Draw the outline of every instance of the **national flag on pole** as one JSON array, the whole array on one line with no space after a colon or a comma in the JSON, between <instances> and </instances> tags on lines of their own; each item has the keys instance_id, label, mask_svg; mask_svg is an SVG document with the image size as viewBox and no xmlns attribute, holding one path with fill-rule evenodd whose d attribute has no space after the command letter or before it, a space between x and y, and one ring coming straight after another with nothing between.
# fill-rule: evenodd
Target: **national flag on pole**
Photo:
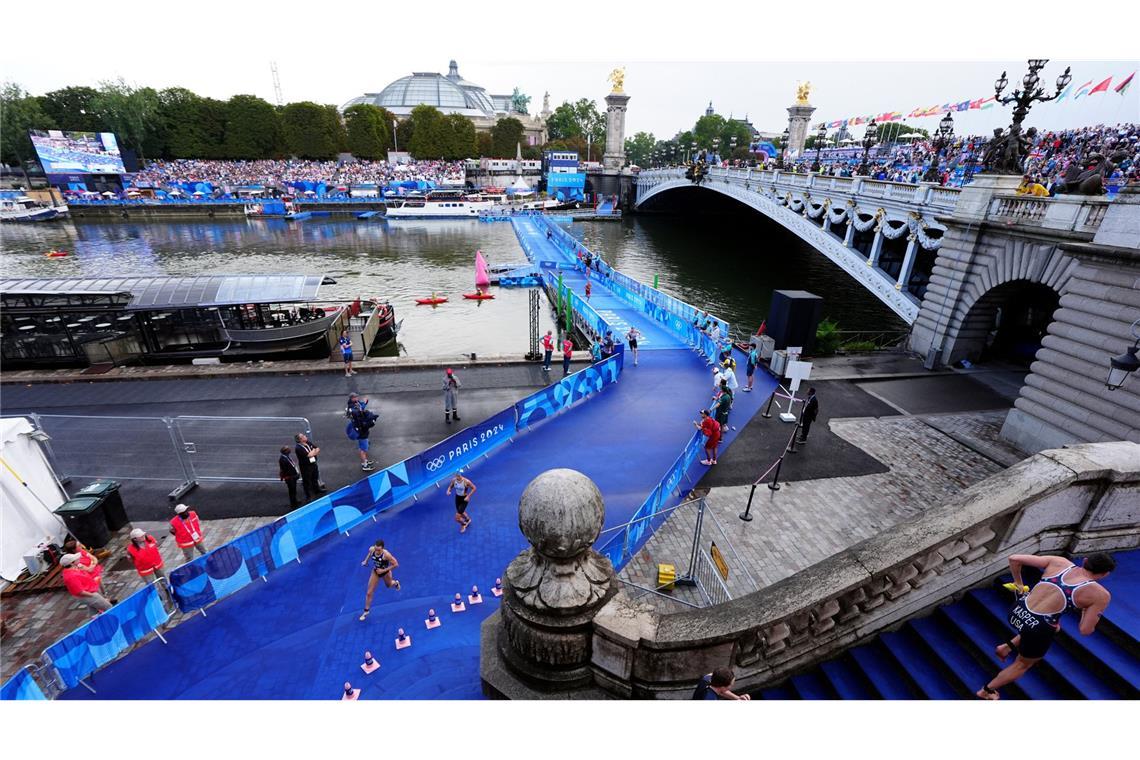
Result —
<instances>
[{"instance_id":1,"label":"national flag on pole","mask_svg":"<svg viewBox=\"0 0 1140 760\"><path fill-rule=\"evenodd\" d=\"M1114 92L1123 95L1132 82L1135 72L1135 71L1131 74L1123 81L1114 88Z\"/></svg>"},{"instance_id":2,"label":"national flag on pole","mask_svg":"<svg viewBox=\"0 0 1140 760\"><path fill-rule=\"evenodd\" d=\"M1113 77L1110 76L1097 85L1088 93L1090 96L1099 92L1107 92L1111 81Z\"/></svg>"},{"instance_id":3,"label":"national flag on pole","mask_svg":"<svg viewBox=\"0 0 1140 760\"><path fill-rule=\"evenodd\" d=\"M1078 99L1083 95L1088 95L1087 88L1092 84L1092 80L1090 80L1083 84L1078 88L1076 93L1073 97L1074 101Z\"/></svg>"}]
</instances>

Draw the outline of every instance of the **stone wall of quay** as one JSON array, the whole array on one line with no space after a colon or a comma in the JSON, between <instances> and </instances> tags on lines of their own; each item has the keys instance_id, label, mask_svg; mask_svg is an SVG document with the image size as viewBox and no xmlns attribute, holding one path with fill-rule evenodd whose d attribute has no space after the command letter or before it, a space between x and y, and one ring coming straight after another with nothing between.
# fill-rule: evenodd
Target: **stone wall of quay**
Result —
<instances>
[{"instance_id":1,"label":"stone wall of quay","mask_svg":"<svg viewBox=\"0 0 1140 760\"><path fill-rule=\"evenodd\" d=\"M688 698L698 678L718 666L733 665L741 688L752 690L779 682L988 581L1007 569L1007 557L1014 553L1081 553L1130 549L1140 546L1140 444L1114 441L1043 452L981 482L946 503L760 591L705 610L662 614L619 593L595 615L591 657L595 686L611 696L630 698Z\"/></svg>"}]
</instances>

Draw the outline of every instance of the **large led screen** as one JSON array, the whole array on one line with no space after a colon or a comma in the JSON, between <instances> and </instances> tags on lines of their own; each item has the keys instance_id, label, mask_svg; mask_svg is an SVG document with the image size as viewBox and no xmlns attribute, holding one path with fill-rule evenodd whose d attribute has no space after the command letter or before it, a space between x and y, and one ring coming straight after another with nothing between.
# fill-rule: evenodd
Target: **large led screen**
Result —
<instances>
[{"instance_id":1,"label":"large led screen","mask_svg":"<svg viewBox=\"0 0 1140 760\"><path fill-rule=\"evenodd\" d=\"M55 130L32 130L29 134L46 174L122 174L126 172L114 133L70 132Z\"/></svg>"}]
</instances>

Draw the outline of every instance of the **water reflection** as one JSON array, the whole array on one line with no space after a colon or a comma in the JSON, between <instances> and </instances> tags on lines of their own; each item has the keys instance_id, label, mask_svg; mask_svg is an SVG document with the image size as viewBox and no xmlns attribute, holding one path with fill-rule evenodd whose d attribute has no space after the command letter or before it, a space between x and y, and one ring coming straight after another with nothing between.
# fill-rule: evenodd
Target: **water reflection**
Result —
<instances>
[{"instance_id":1,"label":"water reflection","mask_svg":"<svg viewBox=\"0 0 1140 760\"><path fill-rule=\"evenodd\" d=\"M66 222L32 225L6 225L1 229L6 276L100 277L114 275L185 275L205 273L325 273L338 282L321 290L328 301L375 297L393 302L404 325L399 340L408 355L459 358L470 353L523 355L528 349L528 295L524 289L494 289L495 301L465 301L461 295L474 289L474 252L481 248L490 265L526 262L510 223L481 223L475 220L410 220L374 221L318 218L301 222L278 220L218 220L187 222ZM697 306L707 306L742 329L754 328L766 317L772 289L808 289L825 298L824 314L840 320L842 329L890 330L903 324L882 304L836 266L781 227L758 217L642 216L615 223L576 223L571 230L623 271L648 283L657 275L664 290ZM434 293L450 299L437 307L417 306L413 299ZM70 257L49 260L43 254L52 248L72 252ZM540 317L541 331L555 327L546 307Z\"/></svg>"}]
</instances>

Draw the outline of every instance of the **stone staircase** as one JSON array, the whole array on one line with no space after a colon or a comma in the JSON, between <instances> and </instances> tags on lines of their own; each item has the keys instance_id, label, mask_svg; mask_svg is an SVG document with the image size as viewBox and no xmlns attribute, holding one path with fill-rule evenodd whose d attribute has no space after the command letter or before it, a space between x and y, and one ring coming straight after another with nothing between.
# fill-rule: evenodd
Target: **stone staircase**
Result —
<instances>
[{"instance_id":1,"label":"stone staircase","mask_svg":"<svg viewBox=\"0 0 1140 760\"><path fill-rule=\"evenodd\" d=\"M1006 621L1013 597L996 580L993 587L970 591L957 602L936 608L932 614L910 620L894 631L884 633L870 641L755 694L765 699L970 699L981 685L988 682L1001 666L992 649L1011 634ZM1112 603L1092 636L1079 635L1077 615L1070 613L1062 620L1062 630L1045 658L1018 681L1002 690L1002 699L1140 699L1140 550L1116 554L1117 570L1104 582L1112 594Z\"/></svg>"}]
</instances>

